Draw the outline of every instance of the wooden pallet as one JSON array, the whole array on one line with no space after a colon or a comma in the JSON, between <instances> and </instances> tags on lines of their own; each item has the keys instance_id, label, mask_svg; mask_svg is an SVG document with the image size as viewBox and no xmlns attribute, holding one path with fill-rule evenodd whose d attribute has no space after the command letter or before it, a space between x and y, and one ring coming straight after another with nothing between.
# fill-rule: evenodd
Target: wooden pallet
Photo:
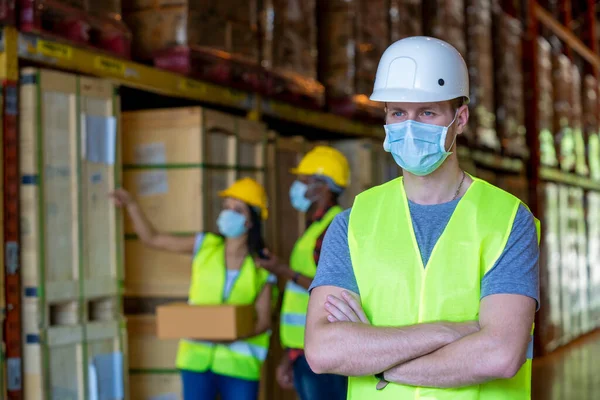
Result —
<instances>
[{"instance_id":1,"label":"wooden pallet","mask_svg":"<svg viewBox=\"0 0 600 400\"><path fill-rule=\"evenodd\" d=\"M21 180L23 316L24 360L24 386L27 398L86 399L95 375L89 366L106 358L105 354L121 354L119 360L122 376L123 348L122 329L119 322L122 314L119 288L121 279L122 237L119 214L108 198L108 193L115 188L119 179L118 128L116 115L119 106L114 85L108 81L41 69L28 68L21 71L21 98L20 143L23 154L20 161Z\"/></svg>"}]
</instances>

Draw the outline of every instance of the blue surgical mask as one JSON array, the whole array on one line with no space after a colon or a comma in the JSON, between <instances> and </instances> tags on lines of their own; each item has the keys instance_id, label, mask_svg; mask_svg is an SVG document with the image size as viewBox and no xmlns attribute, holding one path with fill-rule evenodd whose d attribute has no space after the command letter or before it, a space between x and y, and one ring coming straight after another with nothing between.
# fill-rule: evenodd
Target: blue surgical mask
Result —
<instances>
[{"instance_id":1,"label":"blue surgical mask","mask_svg":"<svg viewBox=\"0 0 600 400\"><path fill-rule=\"evenodd\" d=\"M398 165L403 169L414 175L421 176L429 175L437 169L446 159L452 153L446 151L445 146L446 138L449 127L455 122L457 115L455 115L454 120L447 126L439 126L417 122L413 120L409 120L398 123L385 125L386 136L383 147L385 151L390 152ZM450 147L454 145L455 137Z\"/></svg>"},{"instance_id":2,"label":"blue surgical mask","mask_svg":"<svg viewBox=\"0 0 600 400\"><path fill-rule=\"evenodd\" d=\"M246 217L238 212L231 210L228 209L221 211L217 219L217 226L219 231L224 237L229 238L236 238L241 236L246 233L247 230L245 225L246 223Z\"/></svg>"},{"instance_id":3,"label":"blue surgical mask","mask_svg":"<svg viewBox=\"0 0 600 400\"><path fill-rule=\"evenodd\" d=\"M292 206L297 210L301 212L306 212L312 204L310 200L306 198L306 193L308 189L308 185L296 180L291 186L289 191L290 199Z\"/></svg>"}]
</instances>

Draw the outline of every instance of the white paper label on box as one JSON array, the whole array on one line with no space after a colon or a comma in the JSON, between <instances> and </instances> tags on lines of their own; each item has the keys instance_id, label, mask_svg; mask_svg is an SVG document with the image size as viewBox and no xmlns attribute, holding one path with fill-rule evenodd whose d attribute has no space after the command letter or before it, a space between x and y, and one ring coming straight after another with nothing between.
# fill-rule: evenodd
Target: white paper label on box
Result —
<instances>
[{"instance_id":1,"label":"white paper label on box","mask_svg":"<svg viewBox=\"0 0 600 400\"><path fill-rule=\"evenodd\" d=\"M147 400L179 400L181 399L180 395L179 395L175 393L169 393L167 394L163 394L151 397Z\"/></svg>"},{"instance_id":2,"label":"white paper label on box","mask_svg":"<svg viewBox=\"0 0 600 400\"><path fill-rule=\"evenodd\" d=\"M166 150L164 142L155 142L153 143L140 144L135 147L134 156L134 160L136 164L157 165L166 164Z\"/></svg>"},{"instance_id":3,"label":"white paper label on box","mask_svg":"<svg viewBox=\"0 0 600 400\"><path fill-rule=\"evenodd\" d=\"M16 391L21 390L22 386L21 363L21 358L9 358L6 360L7 374L7 389L10 391Z\"/></svg>"},{"instance_id":4,"label":"white paper label on box","mask_svg":"<svg viewBox=\"0 0 600 400\"><path fill-rule=\"evenodd\" d=\"M82 114L82 150L84 158L91 162L114 165L116 157L116 132L117 126L115 117L100 116L88 115Z\"/></svg>"},{"instance_id":5,"label":"white paper label on box","mask_svg":"<svg viewBox=\"0 0 600 400\"><path fill-rule=\"evenodd\" d=\"M167 172L163 170L158 170L154 171L141 172L138 176L137 181L137 185L138 195L143 196L148 196L167 193L168 191L168 183Z\"/></svg>"}]
</instances>

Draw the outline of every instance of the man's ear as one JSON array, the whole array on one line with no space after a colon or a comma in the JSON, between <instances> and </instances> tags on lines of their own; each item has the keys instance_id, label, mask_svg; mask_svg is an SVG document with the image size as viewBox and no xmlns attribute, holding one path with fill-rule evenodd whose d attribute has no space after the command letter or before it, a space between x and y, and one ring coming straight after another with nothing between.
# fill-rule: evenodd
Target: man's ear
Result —
<instances>
[{"instance_id":1,"label":"man's ear","mask_svg":"<svg viewBox=\"0 0 600 400\"><path fill-rule=\"evenodd\" d=\"M463 105L458 109L457 114L457 134L462 134L464 131L466 126L467 126L469 118L469 110L468 105Z\"/></svg>"}]
</instances>

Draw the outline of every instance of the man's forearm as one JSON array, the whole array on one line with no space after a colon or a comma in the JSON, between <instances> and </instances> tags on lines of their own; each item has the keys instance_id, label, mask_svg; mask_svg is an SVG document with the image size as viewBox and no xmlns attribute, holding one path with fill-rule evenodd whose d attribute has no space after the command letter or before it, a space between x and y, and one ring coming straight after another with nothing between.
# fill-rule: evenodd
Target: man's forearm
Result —
<instances>
[{"instance_id":1,"label":"man's forearm","mask_svg":"<svg viewBox=\"0 0 600 400\"><path fill-rule=\"evenodd\" d=\"M414 386L448 388L474 385L501 378L509 378L515 375L525 360L525 353L521 351L509 351L503 342L482 330L452 343L431 353L399 365L385 372L384 376L387 381Z\"/></svg>"},{"instance_id":2,"label":"man's forearm","mask_svg":"<svg viewBox=\"0 0 600 400\"><path fill-rule=\"evenodd\" d=\"M317 373L332 373L349 376L358 376L374 374L387 370L397 365L432 352L459 339L464 336L474 332L478 329L476 323L438 323L424 324L402 327L374 327L367 324L348 322L325 323L320 324L315 330L307 332L306 349L306 355L312 369Z\"/></svg>"}]
</instances>

